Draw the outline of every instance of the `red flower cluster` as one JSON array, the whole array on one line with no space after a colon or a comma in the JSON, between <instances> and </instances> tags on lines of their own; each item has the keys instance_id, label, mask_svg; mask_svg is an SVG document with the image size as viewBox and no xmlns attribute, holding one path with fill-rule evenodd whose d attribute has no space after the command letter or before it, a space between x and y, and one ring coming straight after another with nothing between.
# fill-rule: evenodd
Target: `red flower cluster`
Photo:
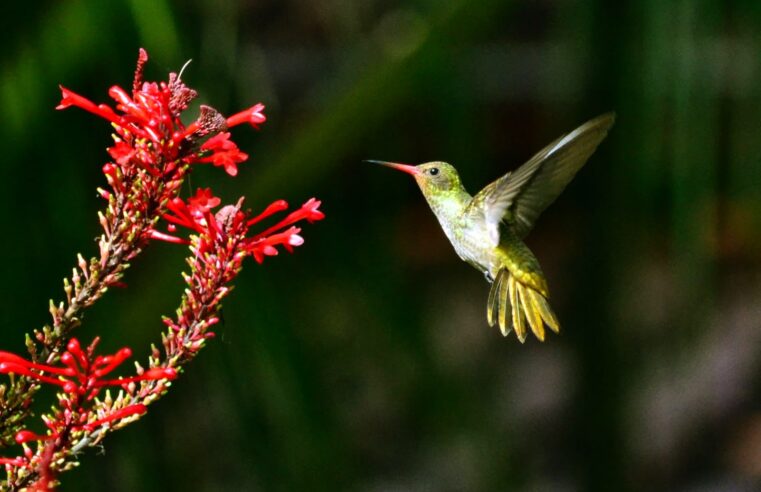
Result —
<instances>
[{"instance_id":1,"label":"red flower cluster","mask_svg":"<svg viewBox=\"0 0 761 492\"><path fill-rule=\"evenodd\" d=\"M283 200L276 201L259 214L253 217L241 210L243 198L235 205L226 205L214 213L213 209L219 205L220 199L213 196L209 189L199 189L195 195L186 202L177 197L167 205L169 212L162 217L169 223L169 231L173 233L178 225L190 229L193 233L189 240L154 230L151 237L171 242L189 244L193 255L187 259L192 272L184 277L189 289L175 320L165 317L164 321L170 331L165 341L168 353L182 353L184 357L192 357L214 333L208 329L219 321L216 312L223 298L228 294L230 289L226 286L239 272L245 257L252 256L260 264L265 256L278 255L277 245L292 253L294 247L303 244L303 239L299 234L302 230L293 224L303 220L311 223L325 217L318 208L321 202L313 198L275 224L261 232L249 235L250 228L261 221L288 208L288 204Z\"/></svg>"},{"instance_id":2,"label":"red flower cluster","mask_svg":"<svg viewBox=\"0 0 761 492\"><path fill-rule=\"evenodd\" d=\"M177 74L171 74L168 82L143 82L143 68L147 58L146 52L141 49L131 95L119 86L112 86L108 93L116 102L116 111L104 104L99 105L61 86L62 99L56 110L76 106L99 116L111 122L116 132L114 136L115 144L108 149L117 166L107 164L104 170L112 187L123 190L122 176L131 176L135 169L143 169L152 175L179 178L173 175L182 171L183 166L198 163L210 163L222 167L232 176L237 175L237 165L249 158L229 139L230 134L227 129L243 123L248 123L257 129L266 119L263 113L264 106L259 103L226 119L211 107L202 106L201 117L186 128L179 117L197 94L183 83ZM199 140L211 136L199 146Z\"/></svg>"},{"instance_id":3,"label":"red flower cluster","mask_svg":"<svg viewBox=\"0 0 761 492\"><path fill-rule=\"evenodd\" d=\"M204 254L214 250L216 244L224 244L231 238L235 238L238 251L243 254L253 256L258 263L262 262L265 256L278 255L276 245L282 245L287 251L292 252L294 247L303 244L303 238L299 235L301 228L292 225L304 219L310 223L323 219L324 215L318 208L321 202L313 198L275 224L261 232L247 238L249 228L275 213L287 210L288 206L287 201L279 200L271 204L262 212L252 218L240 210L241 202L235 207L224 207L215 214L211 210L220 204L221 200L213 196L210 189L198 189L196 195L186 202L179 198L172 199L167 205L169 212L162 216L169 224L169 232L175 232L177 224L198 233L199 239L198 253ZM190 241L152 229L151 234L153 238L176 243L190 244Z\"/></svg>"},{"instance_id":4,"label":"red flower cluster","mask_svg":"<svg viewBox=\"0 0 761 492\"><path fill-rule=\"evenodd\" d=\"M146 381L171 380L176 378L178 372L172 367L152 367L147 370L139 370L136 375L111 379L105 378L131 356L131 349L124 348L109 356L94 355L98 341L97 337L85 351L74 337L67 344L67 350L61 355L59 366L35 363L8 352L0 351L0 373L27 377L36 381L60 387L62 392L58 394L58 406L52 414L44 415L43 420L48 428L47 434L40 435L28 430L21 430L16 435L16 442L23 444L33 440L42 442L57 439L70 440L78 438L83 431L91 432L100 427L116 421L142 414L147 410L145 404L137 403L118 405L93 404L102 388L112 386L120 387L126 395L135 394L135 382ZM35 455L30 448L25 447L25 457L0 458L1 464L29 467ZM168 384L155 387L158 393L164 392ZM119 397L117 402L128 402L125 398Z\"/></svg>"},{"instance_id":5,"label":"red flower cluster","mask_svg":"<svg viewBox=\"0 0 761 492\"><path fill-rule=\"evenodd\" d=\"M155 231L156 222L167 212L166 206L177 199L180 187L193 165L208 163L222 167L231 175L237 174L238 165L249 157L230 139L229 128L246 123L257 129L266 121L261 102L226 118L210 106L201 106L200 116L186 127L180 117L197 94L183 83L179 75L171 73L167 82L147 82L143 80L143 70L148 57L141 48L130 94L119 86L112 86L108 93L116 101L115 110L104 104L97 104L61 86L62 98L57 110L75 106L102 117L111 123L114 129L114 144L107 149L112 161L105 164L103 170L110 189L99 189L99 194L108 201L109 206L99 218L104 231L99 241L100 257L97 263L80 262L80 272L75 272L74 288L67 292L69 302L77 303L81 294L95 292L95 298L81 299L89 305L108 287L120 284L120 278L129 263L141 250L151 237L159 237ZM54 329L63 324L58 332L65 334L69 330L62 312L60 317L54 316ZM36 333L37 340L47 345L52 342L42 333ZM76 286L82 278L93 285Z\"/></svg>"}]
</instances>

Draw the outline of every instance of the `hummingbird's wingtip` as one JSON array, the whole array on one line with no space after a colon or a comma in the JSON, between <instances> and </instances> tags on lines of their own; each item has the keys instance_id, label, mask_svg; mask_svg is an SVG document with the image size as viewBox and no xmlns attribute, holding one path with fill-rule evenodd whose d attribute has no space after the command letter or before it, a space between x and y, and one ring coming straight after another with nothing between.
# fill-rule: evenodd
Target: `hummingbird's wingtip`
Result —
<instances>
[{"instance_id":1,"label":"hummingbird's wingtip","mask_svg":"<svg viewBox=\"0 0 761 492\"><path fill-rule=\"evenodd\" d=\"M603 114L599 117L598 118L606 123L608 127L612 126L615 122L617 118L617 114L615 111L611 110Z\"/></svg>"},{"instance_id":2,"label":"hummingbird's wingtip","mask_svg":"<svg viewBox=\"0 0 761 492\"><path fill-rule=\"evenodd\" d=\"M617 113L612 110L601 114L591 121L605 122L610 124L614 123L617 117Z\"/></svg>"},{"instance_id":3,"label":"hummingbird's wingtip","mask_svg":"<svg viewBox=\"0 0 761 492\"><path fill-rule=\"evenodd\" d=\"M601 114L585 123L576 130L582 133L589 131L602 132L603 135L607 133L614 124L617 116L614 110Z\"/></svg>"}]
</instances>

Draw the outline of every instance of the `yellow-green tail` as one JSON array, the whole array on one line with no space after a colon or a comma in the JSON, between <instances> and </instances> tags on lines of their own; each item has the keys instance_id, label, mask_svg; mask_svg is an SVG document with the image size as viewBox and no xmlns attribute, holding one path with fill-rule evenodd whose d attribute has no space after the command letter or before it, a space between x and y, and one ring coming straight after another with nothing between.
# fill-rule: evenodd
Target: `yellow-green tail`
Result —
<instances>
[{"instance_id":1,"label":"yellow-green tail","mask_svg":"<svg viewBox=\"0 0 761 492\"><path fill-rule=\"evenodd\" d=\"M544 295L530 286L519 281L507 268L501 269L492 284L487 303L487 319L490 326L498 324L504 337L514 328L519 341L524 342L527 336L527 325L540 341L544 341L545 335L545 324L554 332L559 333L559 324L553 311Z\"/></svg>"}]
</instances>

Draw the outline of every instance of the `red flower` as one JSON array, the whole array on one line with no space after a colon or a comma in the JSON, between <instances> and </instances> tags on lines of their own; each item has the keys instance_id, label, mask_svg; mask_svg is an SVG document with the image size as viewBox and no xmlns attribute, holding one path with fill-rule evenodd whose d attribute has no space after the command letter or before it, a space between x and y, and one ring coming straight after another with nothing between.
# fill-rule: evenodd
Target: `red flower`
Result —
<instances>
[{"instance_id":1,"label":"red flower","mask_svg":"<svg viewBox=\"0 0 761 492\"><path fill-rule=\"evenodd\" d=\"M238 113L228 118L227 123L228 127L232 127L244 123L248 123L255 128L258 129L260 124L265 122L266 118L262 111L266 108L263 104L259 103L252 107Z\"/></svg>"},{"instance_id":2,"label":"red flower","mask_svg":"<svg viewBox=\"0 0 761 492\"><path fill-rule=\"evenodd\" d=\"M188 207L192 215L197 217L199 216L203 216L211 210L219 205L221 201L219 197L214 197L210 188L203 189L199 188L197 191L195 196L188 199Z\"/></svg>"},{"instance_id":3,"label":"red flower","mask_svg":"<svg viewBox=\"0 0 761 492\"><path fill-rule=\"evenodd\" d=\"M324 214L317 209L322 202L312 197L299 208L274 225L259 233L245 239L242 248L245 252L253 256L258 263L262 262L265 256L272 256L277 255L276 246L281 245L289 252L293 252L293 247L302 245L304 241L300 235L301 229L292 225L302 220L306 220L311 223L324 218ZM288 207L286 201L278 201L267 208L264 213L247 220L246 225L247 229L275 211L283 210Z\"/></svg>"},{"instance_id":4,"label":"red flower","mask_svg":"<svg viewBox=\"0 0 761 492\"><path fill-rule=\"evenodd\" d=\"M65 109L71 106L76 106L106 119L118 125L119 121L118 116L114 113L112 109L105 105L96 105L87 99L69 90L62 86L59 86L62 92L62 99L56 109L60 110Z\"/></svg>"},{"instance_id":5,"label":"red flower","mask_svg":"<svg viewBox=\"0 0 761 492\"><path fill-rule=\"evenodd\" d=\"M223 167L228 174L232 176L237 175L237 164L243 162L248 158L248 154L240 151L236 144L229 140L230 132L222 132L212 137L201 146L201 150L210 154L206 157L201 158L197 161L202 163L213 162L214 166Z\"/></svg>"},{"instance_id":6,"label":"red flower","mask_svg":"<svg viewBox=\"0 0 761 492\"><path fill-rule=\"evenodd\" d=\"M122 166L127 165L135 155L135 151L130 145L123 141L119 140L113 147L108 148L109 153L116 163Z\"/></svg>"}]
</instances>

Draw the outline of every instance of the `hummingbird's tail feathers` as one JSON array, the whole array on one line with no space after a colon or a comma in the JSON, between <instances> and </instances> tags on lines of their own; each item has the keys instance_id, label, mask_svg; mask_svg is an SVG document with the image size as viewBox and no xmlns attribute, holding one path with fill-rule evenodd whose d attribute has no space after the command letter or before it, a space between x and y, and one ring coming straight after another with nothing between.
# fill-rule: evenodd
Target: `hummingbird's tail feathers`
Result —
<instances>
[{"instance_id":1,"label":"hummingbird's tail feathers","mask_svg":"<svg viewBox=\"0 0 761 492\"><path fill-rule=\"evenodd\" d=\"M498 312L499 304L498 299L500 298L499 294L500 286L502 282L504 271L500 271L494 281L492 282L487 301L487 321L489 326L493 327L495 323L495 312Z\"/></svg>"},{"instance_id":2,"label":"hummingbird's tail feathers","mask_svg":"<svg viewBox=\"0 0 761 492\"><path fill-rule=\"evenodd\" d=\"M507 314L510 309L509 290L509 282L510 274L506 269L502 269L498 274L491 287L488 298L487 305L487 320L489 325L494 326L497 322L504 337L507 336L511 330L511 322L508 322Z\"/></svg>"},{"instance_id":3,"label":"hummingbird's tail feathers","mask_svg":"<svg viewBox=\"0 0 761 492\"><path fill-rule=\"evenodd\" d=\"M511 330L515 328L516 335L521 342L525 342L527 335L527 325L540 341L545 341L545 324L554 332L559 333L559 323L547 300L540 292L528 285L521 282L505 268L499 271L495 280L492 284L487 303L487 320L490 326L498 324L503 336L507 336Z\"/></svg>"},{"instance_id":4,"label":"hummingbird's tail feathers","mask_svg":"<svg viewBox=\"0 0 761 492\"><path fill-rule=\"evenodd\" d=\"M532 309L540 314L542 320L551 330L557 334L560 330L560 326L557 318L547 300L542 294L537 291L527 287L526 288L531 300Z\"/></svg>"}]
</instances>

